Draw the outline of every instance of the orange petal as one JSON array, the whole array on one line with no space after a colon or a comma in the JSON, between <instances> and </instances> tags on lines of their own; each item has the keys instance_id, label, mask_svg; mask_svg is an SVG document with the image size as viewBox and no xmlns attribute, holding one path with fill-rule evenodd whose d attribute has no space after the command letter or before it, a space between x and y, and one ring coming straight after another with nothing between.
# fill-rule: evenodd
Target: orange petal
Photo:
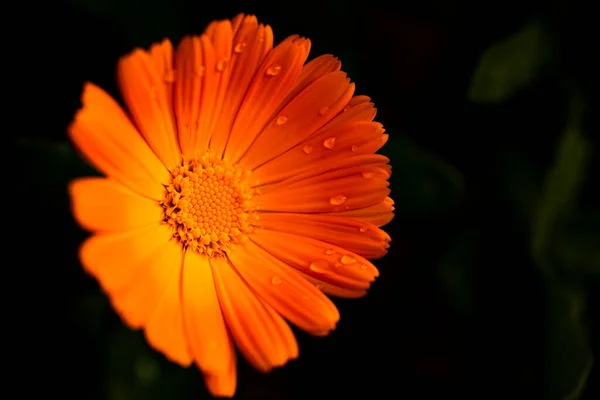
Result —
<instances>
[{"instance_id":1,"label":"orange petal","mask_svg":"<svg viewBox=\"0 0 600 400\"><path fill-rule=\"evenodd\" d=\"M282 101L293 87L301 71L308 54L310 43L307 39L303 39L296 37L290 37L282 42L269 53L257 71L242 102L231 132L224 156L234 163L238 161L258 135L273 117Z\"/></svg>"},{"instance_id":2,"label":"orange petal","mask_svg":"<svg viewBox=\"0 0 600 400\"><path fill-rule=\"evenodd\" d=\"M231 72L226 94L223 100L223 107L211 138L210 147L211 151L218 156L222 156L229 138L232 127L238 111L254 75L273 45L273 34L270 26L259 25L255 16L238 17L231 23L234 27L233 50L230 63Z\"/></svg>"},{"instance_id":3,"label":"orange petal","mask_svg":"<svg viewBox=\"0 0 600 400\"><path fill-rule=\"evenodd\" d=\"M230 363L230 370L226 373L217 374L205 373L204 376L204 382L210 394L215 397L225 397L229 398L233 397L236 391L237 379L237 367L234 359L234 361Z\"/></svg>"},{"instance_id":4,"label":"orange petal","mask_svg":"<svg viewBox=\"0 0 600 400\"><path fill-rule=\"evenodd\" d=\"M272 213L261 213L258 223L260 227L270 230L291 233L316 239L348 250L368 259L380 258L387 253L388 244L391 239L387 233L372 224L355 219L316 214Z\"/></svg>"},{"instance_id":5,"label":"orange petal","mask_svg":"<svg viewBox=\"0 0 600 400\"><path fill-rule=\"evenodd\" d=\"M262 372L269 372L272 368L284 365L290 359L296 358L298 354L298 347L294 336L288 324L269 306L261 302L224 258L212 258L210 262L212 266L219 300L229 329L238 347L249 363Z\"/></svg>"},{"instance_id":6,"label":"orange petal","mask_svg":"<svg viewBox=\"0 0 600 400\"><path fill-rule=\"evenodd\" d=\"M341 67L341 62L334 56L327 54L318 57L305 64L299 77L294 87L283 102L286 103L295 97L312 83L321 77L331 72L339 71Z\"/></svg>"},{"instance_id":7,"label":"orange petal","mask_svg":"<svg viewBox=\"0 0 600 400\"><path fill-rule=\"evenodd\" d=\"M192 251L186 251L183 270L182 294L186 331L194 359L200 370L209 375L224 376L229 376L232 363L235 363L235 356L231 341L225 323L215 288L212 269L206 257Z\"/></svg>"},{"instance_id":8,"label":"orange petal","mask_svg":"<svg viewBox=\"0 0 600 400\"><path fill-rule=\"evenodd\" d=\"M169 359L186 366L190 365L192 361L192 356L185 333L185 326L181 300L181 282L180 278L181 264L177 264L178 268L174 268L166 288L165 292L160 301L156 310L146 325L144 330L145 336L149 344L156 349L164 353ZM181 256L171 261L181 262Z\"/></svg>"},{"instance_id":9,"label":"orange petal","mask_svg":"<svg viewBox=\"0 0 600 400\"><path fill-rule=\"evenodd\" d=\"M174 59L172 43L167 38L160 43L156 43L151 46L149 53L156 70L162 78L162 85L167 95L167 104L169 105L169 109L172 113L173 100L172 102L174 76L173 63ZM175 139L178 144L177 137Z\"/></svg>"},{"instance_id":10,"label":"orange petal","mask_svg":"<svg viewBox=\"0 0 600 400\"><path fill-rule=\"evenodd\" d=\"M144 325L146 336L150 344L170 359L182 365L190 365L191 357L188 352L183 331L179 298L179 273L181 266L181 247L171 239L171 232L166 225L157 225L152 227L124 233L99 234L91 237L81 246L80 257L84 268L97 279L126 323L135 329Z\"/></svg>"},{"instance_id":11,"label":"orange petal","mask_svg":"<svg viewBox=\"0 0 600 400\"><path fill-rule=\"evenodd\" d=\"M384 170L382 164L381 173L377 174L373 171L369 171L368 180L363 174L363 169L370 167L351 168L347 171L343 169L317 175L288 184L282 183L275 185L271 188L265 188L266 192L257 197L255 201L260 210L269 211L308 213L317 213L349 210L363 208L380 202L390 194L388 178L389 174Z\"/></svg>"},{"instance_id":12,"label":"orange petal","mask_svg":"<svg viewBox=\"0 0 600 400\"><path fill-rule=\"evenodd\" d=\"M94 84L86 83L83 90L82 98L83 108L77 112L74 121L69 128L70 138L87 159L100 171L124 184L133 190L145 196L158 200L162 198L164 189L160 183L167 182L169 176L168 171L139 134L120 106L105 92Z\"/></svg>"},{"instance_id":13,"label":"orange petal","mask_svg":"<svg viewBox=\"0 0 600 400\"><path fill-rule=\"evenodd\" d=\"M340 287L323 281L314 277L301 272L297 270L296 272L305 279L312 284L318 289L331 296L339 297L340 298L355 299L363 297L367 294L367 289L349 289Z\"/></svg>"},{"instance_id":14,"label":"orange petal","mask_svg":"<svg viewBox=\"0 0 600 400\"><path fill-rule=\"evenodd\" d=\"M227 135L229 132L222 132L220 126L221 120L226 119L231 116L224 114L231 111L224 108L224 101L226 100L230 83L230 79L233 69L232 59L233 55L233 33L231 21L225 20L212 22L207 28L205 33L211 41L215 52L215 62L213 74L205 74L204 80L213 79L215 84L211 92L203 92L203 96L199 119L205 122L203 129L208 133L202 137L208 137L209 141L201 144L202 148L208 148L210 143L215 136ZM205 84L204 88L209 88Z\"/></svg>"},{"instance_id":15,"label":"orange petal","mask_svg":"<svg viewBox=\"0 0 600 400\"><path fill-rule=\"evenodd\" d=\"M369 98L365 96L354 96L348 103L346 107L322 129L329 129L339 124L362 121L371 122L376 115L377 111L374 107L373 103L364 100Z\"/></svg>"},{"instance_id":16,"label":"orange petal","mask_svg":"<svg viewBox=\"0 0 600 400\"><path fill-rule=\"evenodd\" d=\"M314 286L300 277L290 266L285 264L251 241L241 244L228 253L229 260L241 276L263 300L289 321L303 330L313 334L322 334L333 330L340 317L335 305Z\"/></svg>"},{"instance_id":17,"label":"orange petal","mask_svg":"<svg viewBox=\"0 0 600 400\"><path fill-rule=\"evenodd\" d=\"M387 197L383 201L368 207L353 210L341 211L324 214L325 215L338 216L350 218L356 218L366 222L374 224L376 226L380 227L387 224L393 219L394 203L391 198Z\"/></svg>"},{"instance_id":18,"label":"orange petal","mask_svg":"<svg viewBox=\"0 0 600 400\"><path fill-rule=\"evenodd\" d=\"M339 71L327 74L314 82L282 108L277 115L257 138L239 163L246 168L252 169L276 157L311 136L346 106L354 91L354 87L344 73Z\"/></svg>"},{"instance_id":19,"label":"orange petal","mask_svg":"<svg viewBox=\"0 0 600 400\"><path fill-rule=\"evenodd\" d=\"M359 290L369 289L371 283L378 275L377 269L366 259L337 246L310 238L294 234L264 230L257 230L252 235L252 240L275 257L304 273L314 277L324 282L348 289Z\"/></svg>"},{"instance_id":20,"label":"orange petal","mask_svg":"<svg viewBox=\"0 0 600 400\"><path fill-rule=\"evenodd\" d=\"M338 161L343 158L354 157L358 155L373 153L383 145L384 139L381 129L371 122L364 121L337 124L328 129L324 129L309 139L301 142L284 153L255 169L252 174L259 180L262 185L274 182L294 176L312 169L317 170L322 166L329 165L333 168Z\"/></svg>"},{"instance_id":21,"label":"orange petal","mask_svg":"<svg viewBox=\"0 0 600 400\"><path fill-rule=\"evenodd\" d=\"M140 132L154 152L169 170L181 164L181 153L176 135L172 108L167 85L165 85L165 75L160 74L150 54L139 48L119 61L117 72L119 84L123 98Z\"/></svg>"},{"instance_id":22,"label":"orange petal","mask_svg":"<svg viewBox=\"0 0 600 400\"><path fill-rule=\"evenodd\" d=\"M114 231L126 231L153 225L158 225L162 219L162 209L156 201L141 196L115 181L105 178L92 177L76 179L69 184L69 191L71 199L71 207L75 218L84 229L101 232Z\"/></svg>"},{"instance_id":23,"label":"orange petal","mask_svg":"<svg viewBox=\"0 0 600 400\"><path fill-rule=\"evenodd\" d=\"M174 63L175 67L175 80L173 90L174 109L177 121L179 141L183 156L187 159L191 159L206 152L211 133L208 129L208 121L201 119L201 114L212 109L212 105L206 100L214 98L218 81L215 77L216 73L216 56L214 47L207 35L201 36L186 36L180 42L176 50Z\"/></svg>"}]
</instances>

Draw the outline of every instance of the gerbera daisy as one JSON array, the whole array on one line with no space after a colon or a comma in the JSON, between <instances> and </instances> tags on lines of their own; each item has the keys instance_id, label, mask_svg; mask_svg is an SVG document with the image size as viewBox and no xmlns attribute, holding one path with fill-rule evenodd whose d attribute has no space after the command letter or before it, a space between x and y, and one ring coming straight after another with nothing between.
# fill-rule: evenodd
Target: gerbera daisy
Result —
<instances>
[{"instance_id":1,"label":"gerbera daisy","mask_svg":"<svg viewBox=\"0 0 600 400\"><path fill-rule=\"evenodd\" d=\"M70 138L86 159L107 177L83 177L70 183L73 214L80 225L94 234L80 248L82 267L97 279L118 313L129 327L143 330L150 345L174 362L187 366L193 363L203 372L208 389L215 396L233 396L236 384L235 345L253 367L266 372L298 356L298 347L288 322L313 335L326 335L335 327L340 315L326 294L348 298L362 297L379 272L368 260L385 255L391 238L379 227L392 220L393 202L388 196L391 169L385 156L374 154L388 139L381 124L372 121L376 112L368 96L354 96L354 88L335 57L325 54L305 64L311 46L308 39L292 35L274 48L272 30L252 16L239 15L232 20L212 22L201 36L185 36L175 50L167 39L146 51L137 49L118 62L118 83L128 114L108 94L91 82L84 85L81 107L69 129Z\"/></svg>"}]
</instances>

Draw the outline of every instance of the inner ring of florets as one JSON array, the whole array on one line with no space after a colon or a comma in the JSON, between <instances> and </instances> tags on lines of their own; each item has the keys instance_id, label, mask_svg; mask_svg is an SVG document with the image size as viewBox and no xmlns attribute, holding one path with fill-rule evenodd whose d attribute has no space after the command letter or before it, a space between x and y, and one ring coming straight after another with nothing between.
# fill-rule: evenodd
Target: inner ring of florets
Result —
<instances>
[{"instance_id":1,"label":"inner ring of florets","mask_svg":"<svg viewBox=\"0 0 600 400\"><path fill-rule=\"evenodd\" d=\"M200 158L189 161L183 161L181 166L172 169L170 182L165 187L165 196L161 204L164 210L163 221L172 228L173 236L181 242L183 246L193 251L210 256L225 253L230 246L244 239L251 230L256 209L252 203L253 191L248 184L248 176L237 166L231 166L219 158L207 154Z\"/></svg>"}]
</instances>

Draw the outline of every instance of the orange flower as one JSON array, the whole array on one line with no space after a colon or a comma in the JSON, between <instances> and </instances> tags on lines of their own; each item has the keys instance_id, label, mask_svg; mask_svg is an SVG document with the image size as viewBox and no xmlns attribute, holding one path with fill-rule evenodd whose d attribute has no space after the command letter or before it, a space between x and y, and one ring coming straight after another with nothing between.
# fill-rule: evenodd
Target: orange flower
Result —
<instances>
[{"instance_id":1,"label":"orange flower","mask_svg":"<svg viewBox=\"0 0 600 400\"><path fill-rule=\"evenodd\" d=\"M393 202L388 196L389 159L374 153L387 141L381 124L372 121L376 112L368 96L353 96L354 89L337 59L327 54L305 64L311 43L307 39L292 35L274 48L272 30L252 16L239 15L232 20L212 22L203 35L185 37L174 52L168 39L151 47L150 51L136 50L118 62L118 83L130 116L107 94L93 83L84 85L82 105L68 131L76 147L106 178L90 177L77 179L69 185L73 212L80 225L94 233L81 247L80 258L85 269L97 279L128 327L143 329L150 345L184 367L194 362L204 374L207 387L216 396L233 396L236 384L235 345L253 367L266 372L298 356L297 342L286 320L313 335L326 335L335 327L340 313L325 294L349 298L362 297L379 272L368 260L385 255L391 237L378 228L392 220Z\"/></svg>"}]
</instances>

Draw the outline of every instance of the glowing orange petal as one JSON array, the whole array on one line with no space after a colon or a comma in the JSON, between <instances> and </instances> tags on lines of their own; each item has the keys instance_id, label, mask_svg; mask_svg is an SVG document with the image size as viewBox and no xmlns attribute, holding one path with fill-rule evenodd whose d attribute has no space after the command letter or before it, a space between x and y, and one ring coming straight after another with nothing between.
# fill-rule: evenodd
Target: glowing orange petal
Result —
<instances>
[{"instance_id":1,"label":"glowing orange petal","mask_svg":"<svg viewBox=\"0 0 600 400\"><path fill-rule=\"evenodd\" d=\"M295 37L290 37L278 45L268 54L256 73L242 102L231 132L224 156L232 162L236 162L245 152L261 131L273 117L281 103L295 83L301 71L308 54L310 44L308 40Z\"/></svg>"},{"instance_id":2,"label":"glowing orange petal","mask_svg":"<svg viewBox=\"0 0 600 400\"><path fill-rule=\"evenodd\" d=\"M219 299L228 328L241 352L252 365L260 371L267 372L276 367L281 366L289 360L298 357L298 348L295 338L290 328L283 318L270 307L258 299L224 258L212 258L210 262L212 266L215 279L215 284Z\"/></svg>"},{"instance_id":3,"label":"glowing orange petal","mask_svg":"<svg viewBox=\"0 0 600 400\"><path fill-rule=\"evenodd\" d=\"M307 87L321 77L331 72L339 71L341 67L341 62L334 56L328 54L326 55L322 55L305 64L299 77L294 87L283 102L286 103L295 97Z\"/></svg>"},{"instance_id":4,"label":"glowing orange petal","mask_svg":"<svg viewBox=\"0 0 600 400\"><path fill-rule=\"evenodd\" d=\"M381 129L371 122L364 121L337 124L328 129L323 130L309 139L299 143L281 155L255 169L253 173L262 185L282 180L312 169L320 173L319 167L329 165L332 169L339 159L372 153L382 146L386 138L382 134Z\"/></svg>"},{"instance_id":5,"label":"glowing orange petal","mask_svg":"<svg viewBox=\"0 0 600 400\"><path fill-rule=\"evenodd\" d=\"M332 212L363 208L380 202L390 194L388 178L389 175L383 170L380 174L370 171L374 175L369 179L365 178L359 168L356 173L349 174L344 170L337 170L314 176L288 184L277 184L275 189L270 189L255 200L261 210L268 211L311 213Z\"/></svg>"},{"instance_id":6,"label":"glowing orange petal","mask_svg":"<svg viewBox=\"0 0 600 400\"><path fill-rule=\"evenodd\" d=\"M166 286L165 292L158 303L157 308L146 325L144 331L146 339L151 346L165 354L167 358L186 366L190 365L192 361L192 354L185 333L185 325L181 297L181 257L174 257L169 261L177 264L169 264L175 267L171 273ZM174 252L170 255L174 256ZM163 264L163 268L167 266Z\"/></svg>"},{"instance_id":7,"label":"glowing orange petal","mask_svg":"<svg viewBox=\"0 0 600 400\"><path fill-rule=\"evenodd\" d=\"M233 397L235 393L237 384L237 367L234 361L230 363L230 368L228 372L219 374L205 373L204 376L204 382L209 392L212 396L219 397Z\"/></svg>"},{"instance_id":8,"label":"glowing orange petal","mask_svg":"<svg viewBox=\"0 0 600 400\"><path fill-rule=\"evenodd\" d=\"M355 299L363 297L367 294L367 289L349 289L340 287L323 281L312 276L306 274L300 271L296 270L296 273L301 276L316 287L318 289L331 296L350 299Z\"/></svg>"},{"instance_id":9,"label":"glowing orange petal","mask_svg":"<svg viewBox=\"0 0 600 400\"><path fill-rule=\"evenodd\" d=\"M371 283L378 275L377 269L368 261L362 257L347 250L334 245L310 238L289 233L262 230L254 232L251 239L275 257L304 273L330 284L348 289L359 290L369 289Z\"/></svg>"},{"instance_id":10,"label":"glowing orange petal","mask_svg":"<svg viewBox=\"0 0 600 400\"><path fill-rule=\"evenodd\" d=\"M359 209L353 210L333 212L325 214L326 215L338 216L350 218L356 218L366 222L372 223L376 226L380 227L387 224L393 219L394 215L393 213L394 209L393 205L394 203L391 198L387 197L385 200L374 205Z\"/></svg>"},{"instance_id":11,"label":"glowing orange petal","mask_svg":"<svg viewBox=\"0 0 600 400\"><path fill-rule=\"evenodd\" d=\"M229 135L240 106L254 75L273 45L273 34L270 26L259 25L255 16L237 17L233 23L234 27L233 50L230 63L231 72L226 94L223 100L223 107L211 138L210 147L211 151L218 156L222 156L229 138Z\"/></svg>"},{"instance_id":12,"label":"glowing orange petal","mask_svg":"<svg viewBox=\"0 0 600 400\"><path fill-rule=\"evenodd\" d=\"M231 364L235 364L235 356L231 340L227 331L217 296L213 276L213 272L207 258L191 251L187 251L184 259L182 290L183 305L187 335L193 357L197 365L204 373L220 377L230 376Z\"/></svg>"},{"instance_id":13,"label":"glowing orange petal","mask_svg":"<svg viewBox=\"0 0 600 400\"><path fill-rule=\"evenodd\" d=\"M348 250L361 256L370 259L379 258L386 254L390 239L389 235L374 225L354 219L318 214L270 213L261 213L258 224L263 228L275 231L287 232L320 240Z\"/></svg>"},{"instance_id":14,"label":"glowing orange petal","mask_svg":"<svg viewBox=\"0 0 600 400\"><path fill-rule=\"evenodd\" d=\"M166 93L167 99L167 103L172 114L172 95L174 78L173 59L174 59L172 43L167 38L160 43L156 43L151 46L149 53L156 70L162 78L162 85ZM178 142L177 137L175 139L177 144Z\"/></svg>"},{"instance_id":15,"label":"glowing orange petal","mask_svg":"<svg viewBox=\"0 0 600 400\"><path fill-rule=\"evenodd\" d=\"M354 96L343 110L322 129L329 129L335 126L335 125L361 121L372 122L377 112L372 103L365 100L369 98L365 96Z\"/></svg>"},{"instance_id":16,"label":"glowing orange petal","mask_svg":"<svg viewBox=\"0 0 600 400\"><path fill-rule=\"evenodd\" d=\"M183 334L178 291L179 283L179 273L181 266L181 247L173 242L170 230L165 225L157 225L152 227L124 233L98 234L85 241L80 250L80 259L85 269L98 280L125 321L133 328L144 326L149 343L155 348L177 363L187 366L191 361ZM148 304L139 303L135 298L139 296L147 296ZM140 287L140 282L146 283Z\"/></svg>"},{"instance_id":17,"label":"glowing orange petal","mask_svg":"<svg viewBox=\"0 0 600 400\"><path fill-rule=\"evenodd\" d=\"M343 72L333 72L322 77L310 85L284 107L257 138L240 162L245 168L252 169L277 156L309 137L344 108L354 92L354 86ZM285 123L280 119L285 117Z\"/></svg>"},{"instance_id":18,"label":"glowing orange petal","mask_svg":"<svg viewBox=\"0 0 600 400\"><path fill-rule=\"evenodd\" d=\"M163 190L161 183L166 182L168 178L168 171L139 134L120 106L105 92L94 84L86 83L83 90L82 98L83 108L77 112L74 121L69 128L69 136L76 146L91 163L100 171L124 184L133 190L143 195L157 200L162 198Z\"/></svg>"},{"instance_id":19,"label":"glowing orange petal","mask_svg":"<svg viewBox=\"0 0 600 400\"><path fill-rule=\"evenodd\" d=\"M172 107L169 96L168 89L165 83L165 76L160 74L150 54L142 50L138 49L123 58L119 61L117 72L118 81L123 98L140 132L154 152L169 170L181 163L181 154L175 130Z\"/></svg>"},{"instance_id":20,"label":"glowing orange petal","mask_svg":"<svg viewBox=\"0 0 600 400\"><path fill-rule=\"evenodd\" d=\"M69 191L71 199L71 208L77 222L85 229L92 231L106 232L111 231L126 231L145 227L153 224L158 225L162 219L162 209L156 201L141 196L115 181L105 178L92 177L76 179L69 184Z\"/></svg>"},{"instance_id":21,"label":"glowing orange petal","mask_svg":"<svg viewBox=\"0 0 600 400\"><path fill-rule=\"evenodd\" d=\"M214 99L218 82L215 78L217 73L216 67L217 63L214 46L207 35L201 36L186 36L180 42L176 50L174 63L175 69L175 80L173 90L174 109L177 121L179 140L183 156L187 159L192 159L205 153L210 139L209 122L200 116L213 109L213 104L209 103L208 99Z\"/></svg>"},{"instance_id":22,"label":"glowing orange petal","mask_svg":"<svg viewBox=\"0 0 600 400\"><path fill-rule=\"evenodd\" d=\"M251 241L247 241L244 245L237 246L235 250L229 253L228 257L234 267L242 277L256 292L259 296L285 318L298 327L312 334L324 334L334 329L340 317L335 305L314 286L300 277L290 266L285 264Z\"/></svg>"}]
</instances>

